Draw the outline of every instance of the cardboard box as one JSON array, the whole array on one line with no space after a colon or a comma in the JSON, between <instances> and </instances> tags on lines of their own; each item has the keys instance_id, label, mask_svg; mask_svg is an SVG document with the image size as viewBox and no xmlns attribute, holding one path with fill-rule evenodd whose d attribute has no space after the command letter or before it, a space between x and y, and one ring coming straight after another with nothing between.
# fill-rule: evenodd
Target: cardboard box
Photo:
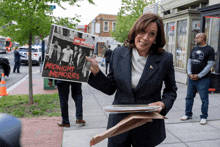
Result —
<instances>
[{"instance_id":1,"label":"cardboard box","mask_svg":"<svg viewBox=\"0 0 220 147\"><path fill-rule=\"evenodd\" d=\"M148 122L152 122L152 119L167 119L167 118L163 116L156 112L139 112L135 113L132 113L130 114L122 120L116 125L114 127L110 128L107 130L97 135L93 136L90 142L90 146L94 145L100 142L106 138L112 137L120 134L135 128L140 126Z\"/></svg>"}]
</instances>

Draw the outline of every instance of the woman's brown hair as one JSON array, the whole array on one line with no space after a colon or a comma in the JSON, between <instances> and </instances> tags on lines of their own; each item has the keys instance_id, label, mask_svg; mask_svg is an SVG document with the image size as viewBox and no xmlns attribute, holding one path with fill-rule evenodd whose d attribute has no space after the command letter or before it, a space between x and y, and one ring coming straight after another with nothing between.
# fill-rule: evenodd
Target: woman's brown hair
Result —
<instances>
[{"instance_id":1,"label":"woman's brown hair","mask_svg":"<svg viewBox=\"0 0 220 147\"><path fill-rule=\"evenodd\" d=\"M124 45L126 47L130 49L132 48L136 48L135 43L135 38L137 35L137 34L141 33L141 31L146 29L149 24L153 22L156 22L158 29L157 35L156 38L156 44L152 44L152 46L150 48L150 53L162 53L164 51L163 48L166 42L165 39L164 28L162 19L157 15L153 14L148 14L146 13L141 16L140 16L133 26L131 30L130 30L128 35L128 39L125 40Z\"/></svg>"}]
</instances>

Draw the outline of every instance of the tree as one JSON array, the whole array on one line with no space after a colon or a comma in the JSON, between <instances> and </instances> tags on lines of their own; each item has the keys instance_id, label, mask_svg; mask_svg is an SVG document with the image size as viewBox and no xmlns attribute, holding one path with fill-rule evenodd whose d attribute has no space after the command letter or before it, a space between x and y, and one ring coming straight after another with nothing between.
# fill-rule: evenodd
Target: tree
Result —
<instances>
[{"instance_id":1,"label":"tree","mask_svg":"<svg viewBox=\"0 0 220 147\"><path fill-rule=\"evenodd\" d=\"M52 24L62 24L70 28L74 28L76 24L69 23L75 21L79 22L77 16L73 18L57 18L52 15L52 11L47 3L53 3L64 9L65 9L61 4L61 2L66 2L70 5L76 5L76 2L81 0L0 0L0 26L6 26L2 30L1 35L10 37L13 41L17 41L20 45L29 44L29 57L28 61L29 67L29 104L33 104L32 73L32 65L31 50L32 42L35 37L41 36L42 39L49 35L50 29ZM92 0L88 0L89 3L94 4Z\"/></svg>"},{"instance_id":2,"label":"tree","mask_svg":"<svg viewBox=\"0 0 220 147\"><path fill-rule=\"evenodd\" d=\"M156 3L155 2L155 0L122 0L122 5L120 10L116 18L117 23L116 24L115 31L112 31L112 37L115 37L115 41L116 40L122 43L127 39L127 36L130 30L136 21L143 13L144 7L150 4Z\"/></svg>"}]
</instances>

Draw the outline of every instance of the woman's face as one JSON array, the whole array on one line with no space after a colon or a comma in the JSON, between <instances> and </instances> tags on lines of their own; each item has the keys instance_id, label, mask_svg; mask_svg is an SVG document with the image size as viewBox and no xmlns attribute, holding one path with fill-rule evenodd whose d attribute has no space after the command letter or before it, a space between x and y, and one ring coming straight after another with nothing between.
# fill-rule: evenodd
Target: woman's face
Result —
<instances>
[{"instance_id":1,"label":"woman's face","mask_svg":"<svg viewBox=\"0 0 220 147\"><path fill-rule=\"evenodd\" d=\"M149 23L146 29L141 31L135 38L135 45L138 52L140 56L147 56L149 52L149 50L152 44L156 41L156 37L158 29L156 22L153 22Z\"/></svg>"}]
</instances>

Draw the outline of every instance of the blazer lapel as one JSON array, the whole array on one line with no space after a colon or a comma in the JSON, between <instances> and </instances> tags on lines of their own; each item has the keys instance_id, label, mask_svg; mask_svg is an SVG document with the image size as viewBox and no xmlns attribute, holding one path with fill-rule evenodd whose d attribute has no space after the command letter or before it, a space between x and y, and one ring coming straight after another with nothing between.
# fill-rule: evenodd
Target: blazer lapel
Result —
<instances>
[{"instance_id":1,"label":"blazer lapel","mask_svg":"<svg viewBox=\"0 0 220 147\"><path fill-rule=\"evenodd\" d=\"M119 63L121 70L120 77L123 82L125 82L128 92L131 91L132 91L131 84L131 54L132 48L131 50L127 49L125 53L121 54L121 61L120 59Z\"/></svg>"},{"instance_id":2,"label":"blazer lapel","mask_svg":"<svg viewBox=\"0 0 220 147\"><path fill-rule=\"evenodd\" d=\"M148 56L147 63L146 63L142 74L138 84L136 88L135 87L135 91L142 87L152 76L157 70L158 68L157 63L160 62L160 57L157 55L153 55L149 54Z\"/></svg>"}]
</instances>

